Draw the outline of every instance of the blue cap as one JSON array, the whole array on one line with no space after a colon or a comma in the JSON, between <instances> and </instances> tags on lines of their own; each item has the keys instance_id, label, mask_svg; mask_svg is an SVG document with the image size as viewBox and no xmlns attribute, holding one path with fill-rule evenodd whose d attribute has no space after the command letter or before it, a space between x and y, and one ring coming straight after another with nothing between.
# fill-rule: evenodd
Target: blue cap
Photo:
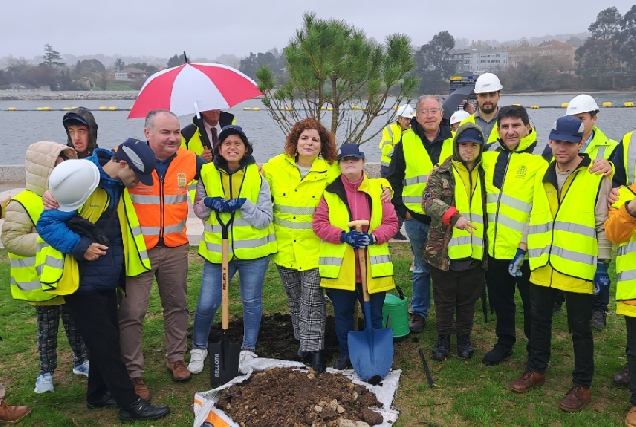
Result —
<instances>
[{"instance_id":1,"label":"blue cap","mask_svg":"<svg viewBox=\"0 0 636 427\"><path fill-rule=\"evenodd\" d=\"M482 133L478 130L473 128L468 128L461 133L458 137L456 142L459 143L467 142L471 142L479 144L484 144Z\"/></svg>"},{"instance_id":2,"label":"blue cap","mask_svg":"<svg viewBox=\"0 0 636 427\"><path fill-rule=\"evenodd\" d=\"M134 138L129 138L117 148L117 156L119 159L127 162L129 166L135 173L140 181L144 184L149 186L153 186L153 180L152 173L156 165L156 156L152 150L146 142L142 142Z\"/></svg>"},{"instance_id":3,"label":"blue cap","mask_svg":"<svg viewBox=\"0 0 636 427\"><path fill-rule=\"evenodd\" d=\"M235 125L227 125L222 128L220 133L219 136L219 142L223 141L230 135L238 135L242 137L242 140L247 141L247 137L245 133L243 131L241 126Z\"/></svg>"},{"instance_id":4,"label":"blue cap","mask_svg":"<svg viewBox=\"0 0 636 427\"><path fill-rule=\"evenodd\" d=\"M573 143L578 143L582 141L584 129L584 125L580 119L574 116L563 116L556 120L549 135L549 139L553 141L565 141Z\"/></svg>"},{"instance_id":5,"label":"blue cap","mask_svg":"<svg viewBox=\"0 0 636 427\"><path fill-rule=\"evenodd\" d=\"M365 154L359 150L359 144L345 143L340 148L340 152L338 156L339 160L346 157L353 157L361 159L365 159Z\"/></svg>"},{"instance_id":6,"label":"blue cap","mask_svg":"<svg viewBox=\"0 0 636 427\"><path fill-rule=\"evenodd\" d=\"M64 127L81 125L88 126L88 124L84 118L77 114L73 112L68 112L70 113L66 113L63 117L63 125Z\"/></svg>"}]
</instances>

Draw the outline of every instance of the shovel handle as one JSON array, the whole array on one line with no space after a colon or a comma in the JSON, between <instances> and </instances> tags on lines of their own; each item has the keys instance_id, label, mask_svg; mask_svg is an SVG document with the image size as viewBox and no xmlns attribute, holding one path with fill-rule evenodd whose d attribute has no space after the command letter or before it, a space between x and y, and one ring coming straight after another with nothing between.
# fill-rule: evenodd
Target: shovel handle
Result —
<instances>
[{"instance_id":1,"label":"shovel handle","mask_svg":"<svg viewBox=\"0 0 636 427\"><path fill-rule=\"evenodd\" d=\"M363 302L370 302L370 297L368 292L367 281L367 272L366 257L366 253L365 249L356 249L356 255L357 255L360 268L361 284L362 291L363 295ZM356 231L362 232L362 226L359 224L354 224Z\"/></svg>"},{"instance_id":2,"label":"shovel handle","mask_svg":"<svg viewBox=\"0 0 636 427\"><path fill-rule=\"evenodd\" d=\"M221 219L220 214L216 211L216 217L222 228L222 330L227 330L229 327L229 254L229 228L235 218L233 212L228 222L224 223Z\"/></svg>"}]
</instances>

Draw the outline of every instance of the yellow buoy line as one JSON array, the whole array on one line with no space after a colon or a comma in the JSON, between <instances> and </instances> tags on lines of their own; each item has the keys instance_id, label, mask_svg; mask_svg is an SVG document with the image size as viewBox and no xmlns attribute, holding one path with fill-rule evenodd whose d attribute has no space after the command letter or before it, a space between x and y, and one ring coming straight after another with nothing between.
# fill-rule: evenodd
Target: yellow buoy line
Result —
<instances>
[{"instance_id":1,"label":"yellow buoy line","mask_svg":"<svg viewBox=\"0 0 636 427\"><path fill-rule=\"evenodd\" d=\"M19 111L23 112L38 111L68 111L77 108L77 106L59 108L52 108L48 106L42 106L35 109L20 109L16 107L9 107L2 111L6 111L15 112ZM620 104L615 105L611 102L604 102L601 104L603 108L630 108L635 106L635 103L631 101L627 101ZM115 106L101 106L96 109L88 109L92 111L129 111L133 108L123 108ZM561 108L567 108L569 103L563 103L560 105L545 105L547 106L532 105L525 107L530 109ZM304 108L298 108L291 106L287 106L276 109L280 111L286 111L301 110ZM367 108L355 105L342 109L347 109L357 111L367 111ZM261 107L244 107L243 111L261 111ZM328 106L322 106L319 110L326 111L332 111L334 107ZM398 106L396 106L391 109L397 110ZM517 106L521 106L521 104L511 104Z\"/></svg>"}]
</instances>

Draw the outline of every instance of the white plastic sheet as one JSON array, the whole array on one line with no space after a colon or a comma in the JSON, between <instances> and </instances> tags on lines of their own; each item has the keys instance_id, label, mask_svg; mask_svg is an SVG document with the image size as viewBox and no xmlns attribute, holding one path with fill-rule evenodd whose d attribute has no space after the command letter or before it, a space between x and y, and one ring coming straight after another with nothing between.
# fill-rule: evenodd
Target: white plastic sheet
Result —
<instances>
[{"instance_id":1,"label":"white plastic sheet","mask_svg":"<svg viewBox=\"0 0 636 427\"><path fill-rule=\"evenodd\" d=\"M262 371L266 369L278 367L282 368L291 367L306 370L306 366L299 362L266 358L256 358L248 361L245 365L240 367L242 371L248 372L217 388L204 392L195 392L194 403L194 410L195 418L193 427L201 427L206 421L215 427L241 427L221 410L214 406L219 399L220 391L242 382L249 378L253 372ZM399 413L392 405L398 386L401 370L392 370L382 382L381 385L373 386L361 380L352 369L341 371L337 371L327 367L327 373L341 373L349 378L356 384L364 386L376 395L383 408L371 408L382 414L384 422L378 426L389 427L396 423Z\"/></svg>"}]
</instances>

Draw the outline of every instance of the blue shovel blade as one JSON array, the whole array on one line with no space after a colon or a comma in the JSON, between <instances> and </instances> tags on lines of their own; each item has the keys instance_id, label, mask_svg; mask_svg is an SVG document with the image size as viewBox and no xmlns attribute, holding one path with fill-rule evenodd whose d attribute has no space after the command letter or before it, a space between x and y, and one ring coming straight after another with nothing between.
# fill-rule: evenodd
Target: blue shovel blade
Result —
<instances>
[{"instance_id":1,"label":"blue shovel blade","mask_svg":"<svg viewBox=\"0 0 636 427\"><path fill-rule=\"evenodd\" d=\"M349 356L355 371L361 379L368 382L373 379L384 379L389 372L392 366L394 353L392 329L385 328L379 329L373 329L371 325L370 316L370 310L367 302L364 303L365 319L365 331L349 331L348 338Z\"/></svg>"}]
</instances>

